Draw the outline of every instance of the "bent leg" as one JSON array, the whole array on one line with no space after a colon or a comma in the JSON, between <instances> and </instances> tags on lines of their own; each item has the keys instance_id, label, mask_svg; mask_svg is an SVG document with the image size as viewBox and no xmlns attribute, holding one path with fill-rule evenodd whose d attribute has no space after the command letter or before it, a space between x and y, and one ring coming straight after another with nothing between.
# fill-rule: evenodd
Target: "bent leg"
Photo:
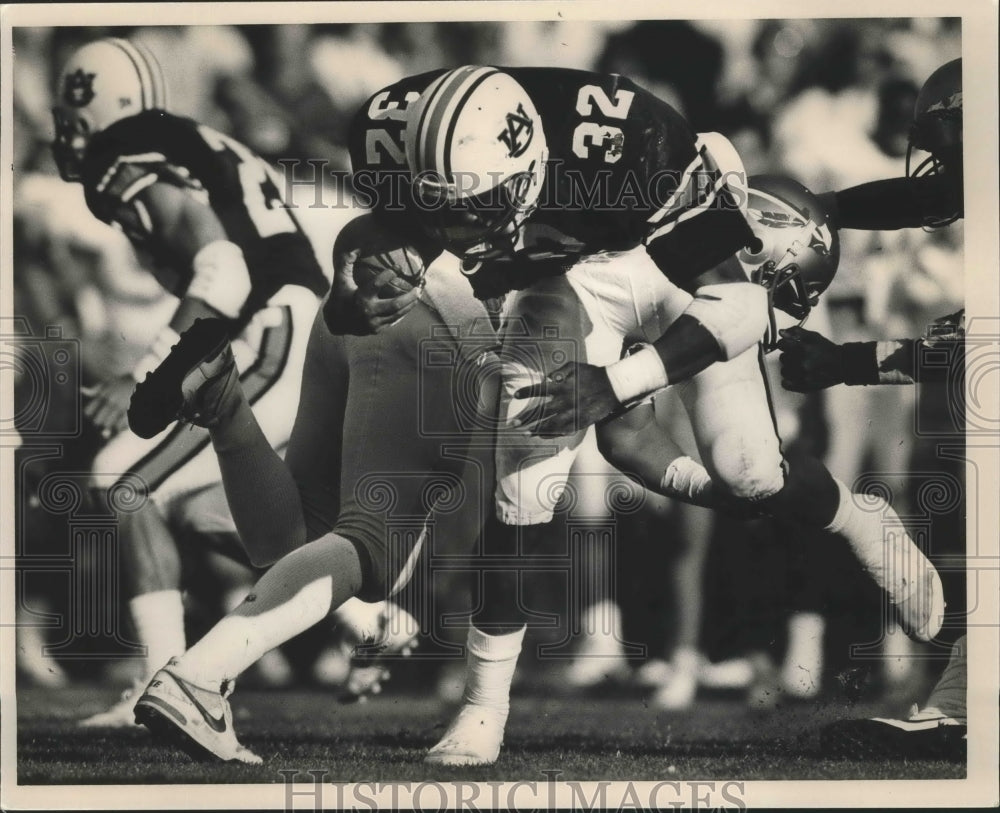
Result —
<instances>
[{"instance_id":1,"label":"bent leg","mask_svg":"<svg viewBox=\"0 0 1000 813\"><path fill-rule=\"evenodd\" d=\"M262 577L241 604L218 623L199 641L178 659L177 672L202 688L218 689L224 681L234 679L266 652L282 644L325 618L329 612L357 593L362 583L361 563L354 545L348 540L331 533L301 547L282 558Z\"/></svg>"}]
</instances>

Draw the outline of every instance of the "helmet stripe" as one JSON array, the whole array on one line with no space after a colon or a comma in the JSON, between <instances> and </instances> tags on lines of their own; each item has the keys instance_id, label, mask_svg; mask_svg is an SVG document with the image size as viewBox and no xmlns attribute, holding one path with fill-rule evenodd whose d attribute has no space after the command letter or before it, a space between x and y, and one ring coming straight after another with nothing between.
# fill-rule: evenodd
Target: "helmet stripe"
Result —
<instances>
[{"instance_id":1,"label":"helmet stripe","mask_svg":"<svg viewBox=\"0 0 1000 813\"><path fill-rule=\"evenodd\" d=\"M443 109L451 95L451 88L462 82L464 77L473 68L467 66L453 70L440 77L423 111L418 132L418 158L421 164L417 171L423 171L440 168L434 164L434 150L437 140L437 135L443 115Z\"/></svg>"},{"instance_id":2,"label":"helmet stripe","mask_svg":"<svg viewBox=\"0 0 1000 813\"><path fill-rule=\"evenodd\" d=\"M417 134L418 140L417 155L421 165L416 171L433 170L442 174L450 181L450 164L446 133L446 128L454 129L454 122L458 115L461 106L467 99L472 89L488 76L498 71L491 68L465 66L448 73L440 79L437 87L433 90L422 115Z\"/></svg>"},{"instance_id":3,"label":"helmet stripe","mask_svg":"<svg viewBox=\"0 0 1000 813\"><path fill-rule=\"evenodd\" d=\"M109 38L108 42L116 46L125 53L132 62L139 80L141 93L142 109L166 109L166 87L161 67L153 54L144 46L119 38Z\"/></svg>"},{"instance_id":4,"label":"helmet stripe","mask_svg":"<svg viewBox=\"0 0 1000 813\"><path fill-rule=\"evenodd\" d=\"M477 74L473 74L461 90L461 96L446 116L448 123L447 131L439 150L441 154L443 173L450 183L454 183L451 164L452 150L452 144L458 119L463 108L476 89L489 77L500 72L494 69L483 69Z\"/></svg>"},{"instance_id":5,"label":"helmet stripe","mask_svg":"<svg viewBox=\"0 0 1000 813\"><path fill-rule=\"evenodd\" d=\"M119 48L132 63L140 84L141 109L146 110L152 108L152 82L148 66L145 65L141 55L134 48L131 43L119 38L108 38L107 42Z\"/></svg>"},{"instance_id":6,"label":"helmet stripe","mask_svg":"<svg viewBox=\"0 0 1000 813\"><path fill-rule=\"evenodd\" d=\"M153 53L144 45L140 43L132 43L137 52L141 55L151 75L152 83L153 109L166 109L168 105L167 89L161 65Z\"/></svg>"}]
</instances>

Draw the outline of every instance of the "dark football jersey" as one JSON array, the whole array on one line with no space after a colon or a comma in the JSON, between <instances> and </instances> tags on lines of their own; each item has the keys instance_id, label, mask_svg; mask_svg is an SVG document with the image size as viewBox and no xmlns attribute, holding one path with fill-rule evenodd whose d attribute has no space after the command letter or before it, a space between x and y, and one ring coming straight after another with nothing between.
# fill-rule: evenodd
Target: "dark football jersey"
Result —
<instances>
[{"instance_id":1,"label":"dark football jersey","mask_svg":"<svg viewBox=\"0 0 1000 813\"><path fill-rule=\"evenodd\" d=\"M130 239L170 276L156 275L175 295L182 296L190 284L193 270L153 233L148 214L135 197L144 189L157 181L175 185L202 199L216 213L229 239L243 250L251 281L251 292L238 320L243 323L285 284L302 285L322 297L328 286L311 245L294 216L282 200L282 180L268 164L237 141L189 119L158 111L148 111L119 121L93 137L86 152L82 176L88 207L98 219L121 226Z\"/></svg>"},{"instance_id":2,"label":"dark football jersey","mask_svg":"<svg viewBox=\"0 0 1000 813\"><path fill-rule=\"evenodd\" d=\"M710 154L701 146L689 124L676 110L623 76L553 68L503 68L527 91L539 114L549 150L544 187L515 253L467 269L477 295L486 297L525 287L543 275L563 273L581 256L632 249L643 243L666 275L678 283L697 275L741 248L752 236ZM351 159L361 197L396 228L418 233L418 220L404 213L413 206L405 181L408 177L404 146L405 110L443 71L406 78L374 95L358 112L351 129ZM727 215L713 220L709 240L702 231L676 228L695 214L713 207ZM679 252L676 244L681 233L685 242L699 242Z\"/></svg>"}]
</instances>

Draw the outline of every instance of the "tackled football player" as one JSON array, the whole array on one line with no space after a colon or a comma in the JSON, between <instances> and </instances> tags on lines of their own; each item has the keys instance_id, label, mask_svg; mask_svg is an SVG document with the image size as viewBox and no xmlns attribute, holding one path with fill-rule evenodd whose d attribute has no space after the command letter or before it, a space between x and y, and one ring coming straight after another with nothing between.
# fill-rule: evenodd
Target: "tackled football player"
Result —
<instances>
[{"instance_id":1,"label":"tackled football player","mask_svg":"<svg viewBox=\"0 0 1000 813\"><path fill-rule=\"evenodd\" d=\"M717 489L773 515L840 532L895 605L904 628L924 641L936 633L943 608L938 576L907 535L886 542L881 528L894 516L883 500L872 510L861 510L849 490L813 459L785 461L774 425L757 350L772 318L770 289L750 281L735 256L743 247L762 250L744 215L743 168L735 151L721 135L696 135L675 110L622 77L563 70L467 68L405 80L387 91L397 103L419 91L408 107L405 147L419 205L412 214L432 241L463 257L465 271L479 298L508 293L500 354L503 370L499 416L510 431L498 432L496 514L484 522L482 550L511 555L537 527L551 520L585 428L664 386L691 380L685 399L703 461ZM469 632L467 686L459 715L427 758L441 764L485 764L497 759L509 706L509 688L525 629L515 571L483 573L486 599ZM793 278L775 294L806 307L814 294ZM803 228L803 238L829 248L830 236L820 214ZM693 473L682 465L671 472L673 488L684 492ZM624 340L638 338L652 345L619 361Z\"/></svg>"},{"instance_id":2,"label":"tackled football player","mask_svg":"<svg viewBox=\"0 0 1000 813\"><path fill-rule=\"evenodd\" d=\"M164 359L181 332L202 316L221 318L234 341L244 388L270 445L285 444L291 428L291 405L297 400L308 328L328 285L307 238L281 199L278 182L269 166L239 143L196 122L167 113L166 89L160 67L150 51L126 40L109 38L89 43L75 52L60 75L58 101L53 111L56 133L52 149L63 180L83 183L87 205L97 218L122 228L159 282L180 300L174 314L130 374L101 383L90 397L84 412L109 440L93 461L92 485L119 518L123 580L137 637L147 649L147 675L185 648L179 556L167 522L172 510L188 496L221 478L207 432L174 425L144 440L126 430L126 410L135 385ZM96 725L131 725L134 697L84 722ZM135 508L128 496L135 489L149 496Z\"/></svg>"}]
</instances>

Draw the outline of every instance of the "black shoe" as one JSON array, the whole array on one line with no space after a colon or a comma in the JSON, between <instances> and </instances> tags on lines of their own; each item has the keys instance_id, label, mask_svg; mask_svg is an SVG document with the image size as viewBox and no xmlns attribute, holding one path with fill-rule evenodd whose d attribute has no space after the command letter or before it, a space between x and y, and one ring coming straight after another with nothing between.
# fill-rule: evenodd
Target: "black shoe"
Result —
<instances>
[{"instance_id":1,"label":"black shoe","mask_svg":"<svg viewBox=\"0 0 1000 813\"><path fill-rule=\"evenodd\" d=\"M820 748L824 754L861 759L874 758L891 759L929 759L965 762L967 755L967 726L944 716L935 710L926 710L914 714L907 720L882 718L841 720L828 725L820 731Z\"/></svg>"},{"instance_id":2,"label":"black shoe","mask_svg":"<svg viewBox=\"0 0 1000 813\"><path fill-rule=\"evenodd\" d=\"M127 415L130 429L140 437L149 439L156 436L178 418L200 426L211 426L218 417L216 411L224 395L239 380L229 342L229 324L222 319L204 318L196 320L181 336L162 363L137 385L133 393Z\"/></svg>"}]
</instances>

